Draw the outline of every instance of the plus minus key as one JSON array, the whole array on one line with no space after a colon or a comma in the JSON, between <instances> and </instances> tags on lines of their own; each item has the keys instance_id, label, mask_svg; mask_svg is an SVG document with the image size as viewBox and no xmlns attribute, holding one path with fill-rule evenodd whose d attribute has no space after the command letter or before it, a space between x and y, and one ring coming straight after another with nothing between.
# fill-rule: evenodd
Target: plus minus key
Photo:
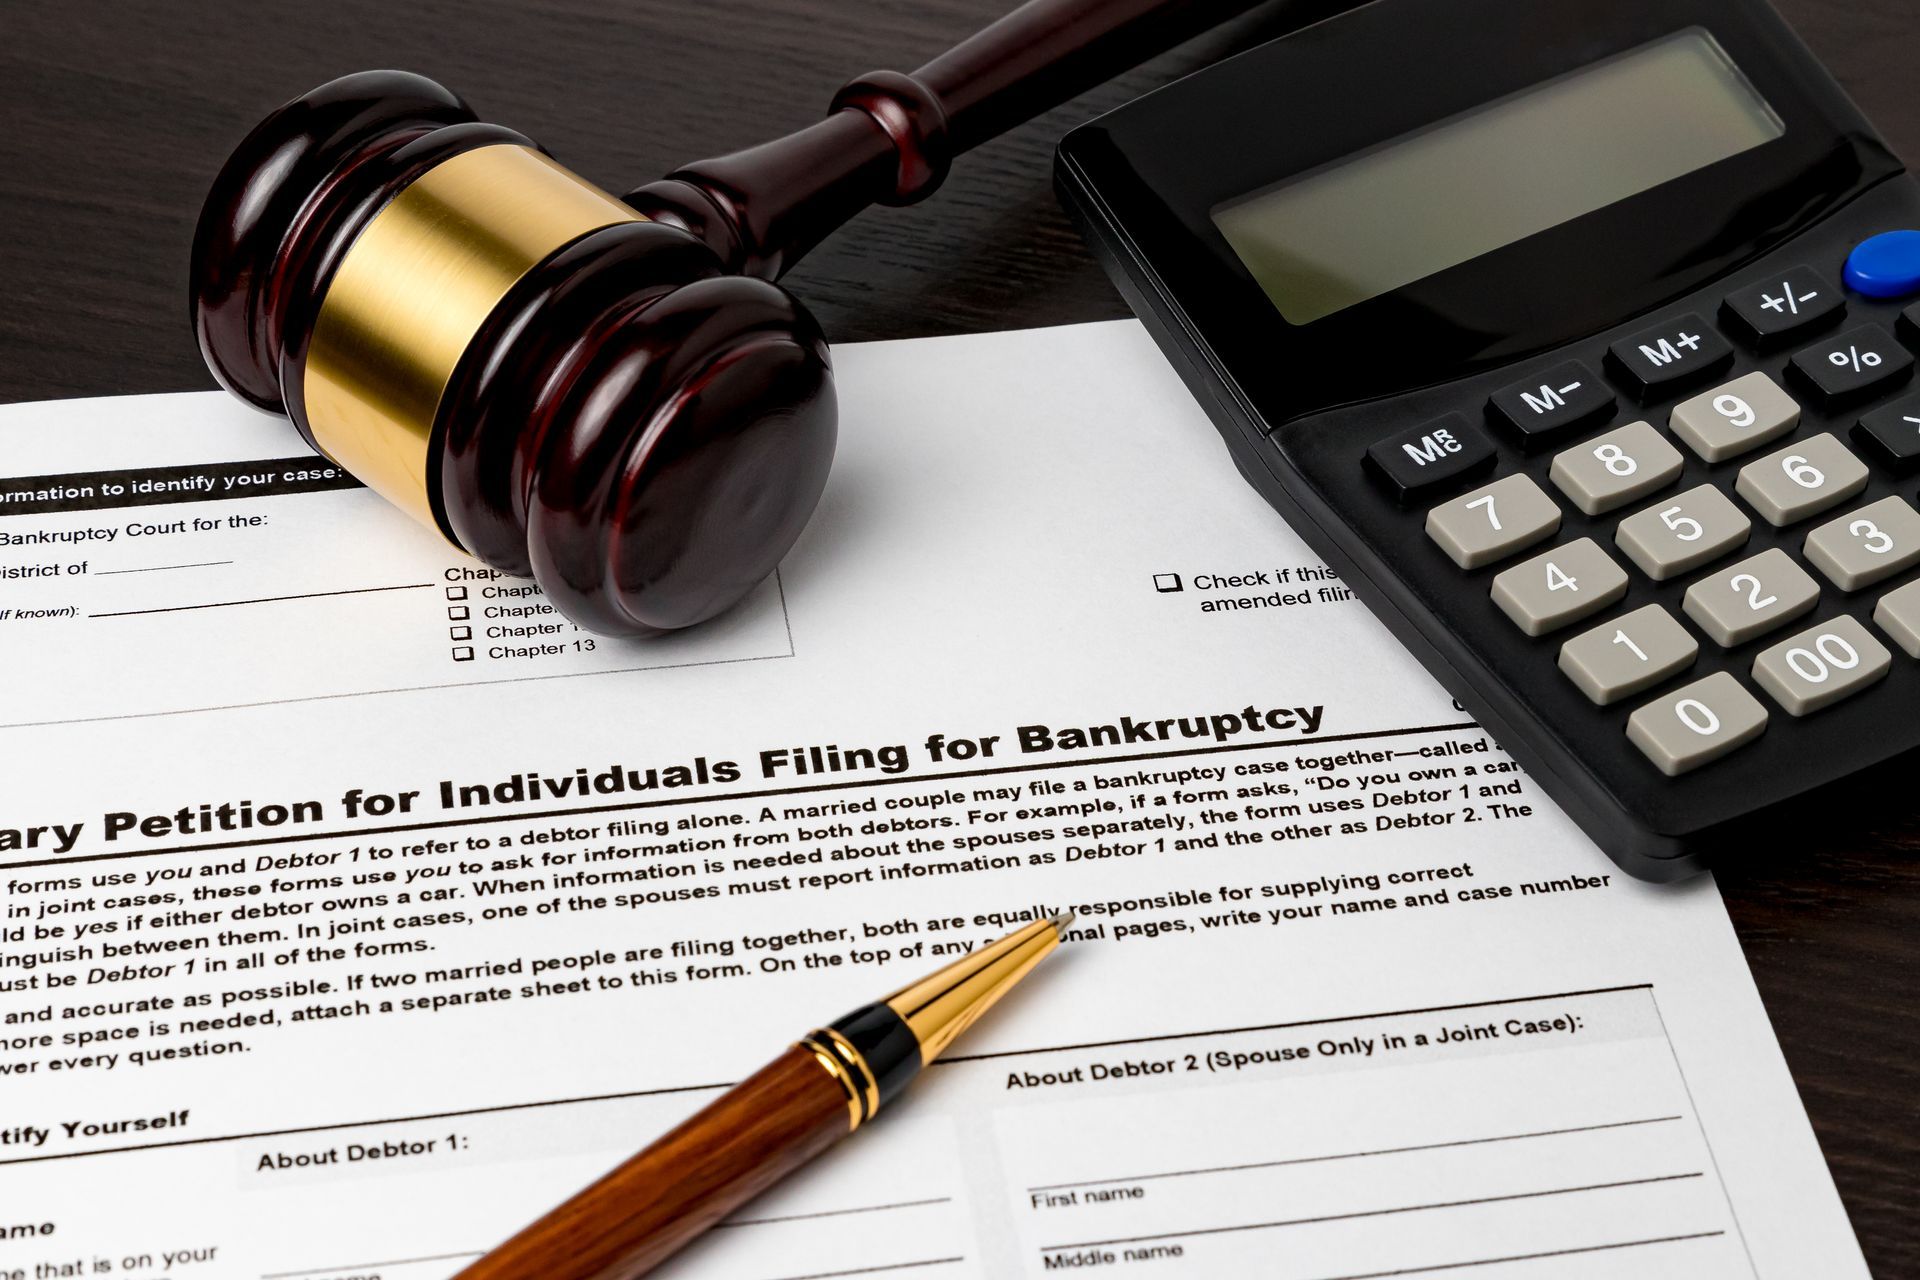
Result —
<instances>
[{"instance_id":1,"label":"plus minus key","mask_svg":"<svg viewBox=\"0 0 1920 1280\"><path fill-rule=\"evenodd\" d=\"M1735 335L1748 345L1761 350L1772 349L1806 332L1837 322L1846 310L1840 290L1806 266L1794 266L1775 272L1767 278L1730 293L1723 302L1722 316Z\"/></svg>"}]
</instances>

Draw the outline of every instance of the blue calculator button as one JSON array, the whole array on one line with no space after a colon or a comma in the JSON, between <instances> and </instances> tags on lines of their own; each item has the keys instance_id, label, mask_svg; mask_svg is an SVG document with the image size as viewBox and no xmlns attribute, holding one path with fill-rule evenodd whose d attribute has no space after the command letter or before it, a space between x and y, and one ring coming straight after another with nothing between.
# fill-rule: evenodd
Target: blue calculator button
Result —
<instances>
[{"instance_id":1,"label":"blue calculator button","mask_svg":"<svg viewBox=\"0 0 1920 1280\"><path fill-rule=\"evenodd\" d=\"M1884 298L1901 297L1920 292L1920 230L1900 230L1877 234L1859 243L1849 255L1844 268L1844 281L1847 286L1864 295Z\"/></svg>"}]
</instances>

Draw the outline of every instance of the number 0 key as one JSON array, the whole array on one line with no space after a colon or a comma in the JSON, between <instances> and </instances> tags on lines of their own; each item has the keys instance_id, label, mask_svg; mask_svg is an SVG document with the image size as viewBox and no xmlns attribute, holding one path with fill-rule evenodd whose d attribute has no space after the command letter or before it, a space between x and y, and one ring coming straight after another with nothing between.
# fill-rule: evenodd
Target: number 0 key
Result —
<instances>
[{"instance_id":1,"label":"number 0 key","mask_svg":"<svg viewBox=\"0 0 1920 1280\"><path fill-rule=\"evenodd\" d=\"M1769 717L1763 705L1729 673L1717 672L1637 709L1629 718L1627 736L1665 775L1678 776L1716 759L1757 738L1765 729Z\"/></svg>"}]
</instances>

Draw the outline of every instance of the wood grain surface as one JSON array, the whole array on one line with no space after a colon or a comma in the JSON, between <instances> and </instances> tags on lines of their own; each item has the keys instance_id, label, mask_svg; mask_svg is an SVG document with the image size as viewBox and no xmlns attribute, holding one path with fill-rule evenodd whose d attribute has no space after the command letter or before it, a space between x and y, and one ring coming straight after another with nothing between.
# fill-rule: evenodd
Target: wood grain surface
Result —
<instances>
[{"instance_id":1,"label":"wood grain surface","mask_svg":"<svg viewBox=\"0 0 1920 1280\"><path fill-rule=\"evenodd\" d=\"M186 325L185 276L192 222L216 166L257 117L289 96L346 71L390 65L420 71L455 87L487 117L536 137L573 169L615 188L812 121L844 79L872 68L911 68L998 14L1001 0L335 0L322 3L107 0L0 5L0 400L209 388ZM1920 818L1914 793L1882 785L1835 797L1822 823L1719 873L1733 920L1869 1261L1879 1277L1920 1276L1920 915ZM1054 324L1124 316L1125 309L1056 206L1049 185L1050 148L1065 128L1215 58L1340 6L1325 0L1280 0L963 158L944 191L919 209L871 211L822 247L788 279L837 342ZM1901 155L1920 162L1920 14L1911 0L1778 0L1784 13Z\"/></svg>"},{"instance_id":2,"label":"wood grain surface","mask_svg":"<svg viewBox=\"0 0 1920 1280\"><path fill-rule=\"evenodd\" d=\"M456 1280L627 1280L647 1273L722 1219L850 1133L849 1098L808 1048L794 1044L761 1070L458 1273Z\"/></svg>"}]
</instances>

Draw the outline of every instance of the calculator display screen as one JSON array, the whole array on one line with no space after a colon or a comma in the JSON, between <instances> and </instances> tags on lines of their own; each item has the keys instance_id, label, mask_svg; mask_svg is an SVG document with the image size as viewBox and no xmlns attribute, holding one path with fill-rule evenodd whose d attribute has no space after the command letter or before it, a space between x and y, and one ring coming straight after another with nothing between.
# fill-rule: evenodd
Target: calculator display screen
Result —
<instances>
[{"instance_id":1,"label":"calculator display screen","mask_svg":"<svg viewBox=\"0 0 1920 1280\"><path fill-rule=\"evenodd\" d=\"M1783 122L1707 32L1695 27L1612 57L1260 191L1224 202L1210 212L1216 227L1287 321L1302 326L1781 137Z\"/></svg>"}]
</instances>

